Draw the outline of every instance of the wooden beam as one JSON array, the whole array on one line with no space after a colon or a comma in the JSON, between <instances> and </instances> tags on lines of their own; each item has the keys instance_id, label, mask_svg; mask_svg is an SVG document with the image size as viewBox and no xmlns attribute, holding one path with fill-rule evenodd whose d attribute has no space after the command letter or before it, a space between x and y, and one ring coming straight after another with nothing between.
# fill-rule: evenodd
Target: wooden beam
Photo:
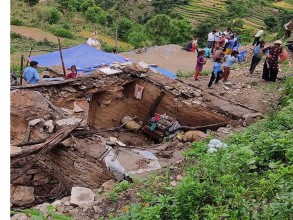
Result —
<instances>
[{"instance_id":1,"label":"wooden beam","mask_svg":"<svg viewBox=\"0 0 293 220\"><path fill-rule=\"evenodd\" d=\"M22 81L23 67L23 63L24 57L22 54L21 58L21 62L20 73L20 85L22 85Z\"/></svg>"},{"instance_id":2,"label":"wooden beam","mask_svg":"<svg viewBox=\"0 0 293 220\"><path fill-rule=\"evenodd\" d=\"M64 77L66 76L65 68L63 58L61 45L60 40L60 39L58 36L59 49L60 53L60 57L62 65Z\"/></svg>"}]
</instances>

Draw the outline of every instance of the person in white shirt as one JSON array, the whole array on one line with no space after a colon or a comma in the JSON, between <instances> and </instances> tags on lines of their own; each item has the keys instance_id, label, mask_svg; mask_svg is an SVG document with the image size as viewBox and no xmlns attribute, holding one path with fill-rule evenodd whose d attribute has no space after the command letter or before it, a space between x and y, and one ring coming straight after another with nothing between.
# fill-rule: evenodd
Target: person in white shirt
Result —
<instances>
[{"instance_id":1,"label":"person in white shirt","mask_svg":"<svg viewBox=\"0 0 293 220\"><path fill-rule=\"evenodd\" d=\"M256 46L258 46L260 41L260 37L262 36L264 31L263 32L263 27L261 27L255 36L255 37L254 41L252 45L253 47L256 43Z\"/></svg>"},{"instance_id":2,"label":"person in white shirt","mask_svg":"<svg viewBox=\"0 0 293 220\"><path fill-rule=\"evenodd\" d=\"M92 36L92 37L87 40L87 44L94 47L99 50L101 50L101 45L97 39L97 35L96 31L95 31Z\"/></svg>"},{"instance_id":3,"label":"person in white shirt","mask_svg":"<svg viewBox=\"0 0 293 220\"><path fill-rule=\"evenodd\" d=\"M208 48L212 48L215 40L215 35L216 31L214 30L208 34L208 39L207 46Z\"/></svg>"},{"instance_id":4,"label":"person in white shirt","mask_svg":"<svg viewBox=\"0 0 293 220\"><path fill-rule=\"evenodd\" d=\"M285 37L289 37L288 38L291 36L291 32L293 29L293 20L290 21L284 25L285 31Z\"/></svg>"}]
</instances>

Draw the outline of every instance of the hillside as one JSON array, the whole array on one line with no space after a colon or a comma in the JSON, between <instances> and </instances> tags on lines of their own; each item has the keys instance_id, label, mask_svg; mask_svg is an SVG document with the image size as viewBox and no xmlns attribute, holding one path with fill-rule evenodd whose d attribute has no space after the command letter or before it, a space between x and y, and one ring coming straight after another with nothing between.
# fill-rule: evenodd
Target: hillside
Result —
<instances>
[{"instance_id":1,"label":"hillside","mask_svg":"<svg viewBox=\"0 0 293 220\"><path fill-rule=\"evenodd\" d=\"M47 0L43 1L33 0L11 0L11 55L12 63L18 62L20 55L32 47L36 50L40 49L56 47L58 42L57 37L61 38L62 46L66 47L83 43L90 35L93 30L97 29L99 40L101 41L103 50L112 51L117 46L117 50L121 52L127 51L137 48L168 44L175 44L184 45L189 38L194 35L199 36L199 46L204 46L207 33L213 28L218 27L223 30L228 26L232 26L234 30L239 32L243 45L251 42L257 29L263 26L267 29L264 36L266 41L272 41L282 36L283 24L293 17L293 4L290 0L274 2L270 1L242 0L186 0L182 1L172 0L122 0L114 1L98 0L94 2L78 0ZM264 21L267 17L274 21L266 25ZM117 44L115 39L117 34Z\"/></svg>"}]
</instances>

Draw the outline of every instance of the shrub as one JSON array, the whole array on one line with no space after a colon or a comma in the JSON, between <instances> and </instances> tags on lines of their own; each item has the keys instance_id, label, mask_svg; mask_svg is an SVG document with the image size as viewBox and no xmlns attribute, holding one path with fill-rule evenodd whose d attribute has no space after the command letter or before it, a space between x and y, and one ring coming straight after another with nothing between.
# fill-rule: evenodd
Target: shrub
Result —
<instances>
[{"instance_id":1,"label":"shrub","mask_svg":"<svg viewBox=\"0 0 293 220\"><path fill-rule=\"evenodd\" d=\"M264 22L270 31L274 31L278 30L279 20L277 16L273 15L269 16L267 16L264 20Z\"/></svg>"},{"instance_id":2,"label":"shrub","mask_svg":"<svg viewBox=\"0 0 293 220\"><path fill-rule=\"evenodd\" d=\"M12 18L10 22L11 25L22 26L23 25L23 21L19 19L15 18Z\"/></svg>"},{"instance_id":3,"label":"shrub","mask_svg":"<svg viewBox=\"0 0 293 220\"><path fill-rule=\"evenodd\" d=\"M70 39L74 39L74 36L72 32L68 30L61 28L56 28L53 30L53 34L59 37L62 37Z\"/></svg>"},{"instance_id":4,"label":"shrub","mask_svg":"<svg viewBox=\"0 0 293 220\"><path fill-rule=\"evenodd\" d=\"M49 11L49 17L47 18L47 22L50 24L54 24L58 23L61 17L61 13L58 9L54 8L51 8Z\"/></svg>"},{"instance_id":5,"label":"shrub","mask_svg":"<svg viewBox=\"0 0 293 220\"><path fill-rule=\"evenodd\" d=\"M142 9L146 7L146 5L142 3L137 6L139 7L137 8Z\"/></svg>"}]
</instances>

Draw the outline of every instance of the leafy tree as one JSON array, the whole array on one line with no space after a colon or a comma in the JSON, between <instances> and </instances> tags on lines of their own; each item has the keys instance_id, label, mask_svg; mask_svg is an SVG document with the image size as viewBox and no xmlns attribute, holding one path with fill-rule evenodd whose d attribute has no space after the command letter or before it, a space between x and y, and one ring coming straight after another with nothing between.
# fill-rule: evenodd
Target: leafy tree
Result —
<instances>
[{"instance_id":1,"label":"leafy tree","mask_svg":"<svg viewBox=\"0 0 293 220\"><path fill-rule=\"evenodd\" d=\"M94 7L89 7L85 13L85 17L88 21L93 22L93 23L98 21L99 17L99 13L100 14L104 12L103 9L97 6L92 6Z\"/></svg>"},{"instance_id":2,"label":"leafy tree","mask_svg":"<svg viewBox=\"0 0 293 220\"><path fill-rule=\"evenodd\" d=\"M269 30L274 31L278 30L279 20L277 16L271 15L272 16L267 16L264 20L264 22L269 29Z\"/></svg>"},{"instance_id":3,"label":"leafy tree","mask_svg":"<svg viewBox=\"0 0 293 220\"><path fill-rule=\"evenodd\" d=\"M82 12L86 12L87 11L89 7L94 7L95 5L95 4L94 0L87 0L85 1L81 4L80 9Z\"/></svg>"},{"instance_id":4,"label":"leafy tree","mask_svg":"<svg viewBox=\"0 0 293 220\"><path fill-rule=\"evenodd\" d=\"M51 8L49 11L49 16L47 20L47 22L51 24L55 24L59 22L60 19L62 14L61 13L58 9L54 8Z\"/></svg>"},{"instance_id":5,"label":"leafy tree","mask_svg":"<svg viewBox=\"0 0 293 220\"><path fill-rule=\"evenodd\" d=\"M135 26L137 27L132 28L128 36L128 42L134 46L136 48L138 48L143 47L147 45L147 39L148 41L147 35L143 26Z\"/></svg>"},{"instance_id":6,"label":"leafy tree","mask_svg":"<svg viewBox=\"0 0 293 220\"><path fill-rule=\"evenodd\" d=\"M211 19L208 19L204 21L199 25L197 27L195 30L195 32L194 36L198 37L198 44L201 46L205 46L208 34L209 33L214 29L216 25L215 21Z\"/></svg>"},{"instance_id":7,"label":"leafy tree","mask_svg":"<svg viewBox=\"0 0 293 220\"><path fill-rule=\"evenodd\" d=\"M180 44L186 42L187 38L188 40L192 34L192 27L189 21L185 20L183 20L173 19L172 21L171 19L171 24L173 27L173 31L171 37L171 43Z\"/></svg>"},{"instance_id":8,"label":"leafy tree","mask_svg":"<svg viewBox=\"0 0 293 220\"><path fill-rule=\"evenodd\" d=\"M134 23L130 20L126 18L123 18L119 21L118 26L118 37L124 40L127 40L128 34L129 34L131 29L134 27Z\"/></svg>"},{"instance_id":9,"label":"leafy tree","mask_svg":"<svg viewBox=\"0 0 293 220\"><path fill-rule=\"evenodd\" d=\"M174 28L171 23L171 19L169 16L160 14L162 15L157 15L153 17L147 22L146 26L151 39L153 40L155 44L160 45L168 43L170 43L170 36L172 35Z\"/></svg>"},{"instance_id":10,"label":"leafy tree","mask_svg":"<svg viewBox=\"0 0 293 220\"><path fill-rule=\"evenodd\" d=\"M228 14L230 17L234 17L237 18L246 16L248 11L248 6L247 8L246 4L240 4L236 2L231 3L233 4L228 4L227 8L228 10Z\"/></svg>"}]
</instances>

